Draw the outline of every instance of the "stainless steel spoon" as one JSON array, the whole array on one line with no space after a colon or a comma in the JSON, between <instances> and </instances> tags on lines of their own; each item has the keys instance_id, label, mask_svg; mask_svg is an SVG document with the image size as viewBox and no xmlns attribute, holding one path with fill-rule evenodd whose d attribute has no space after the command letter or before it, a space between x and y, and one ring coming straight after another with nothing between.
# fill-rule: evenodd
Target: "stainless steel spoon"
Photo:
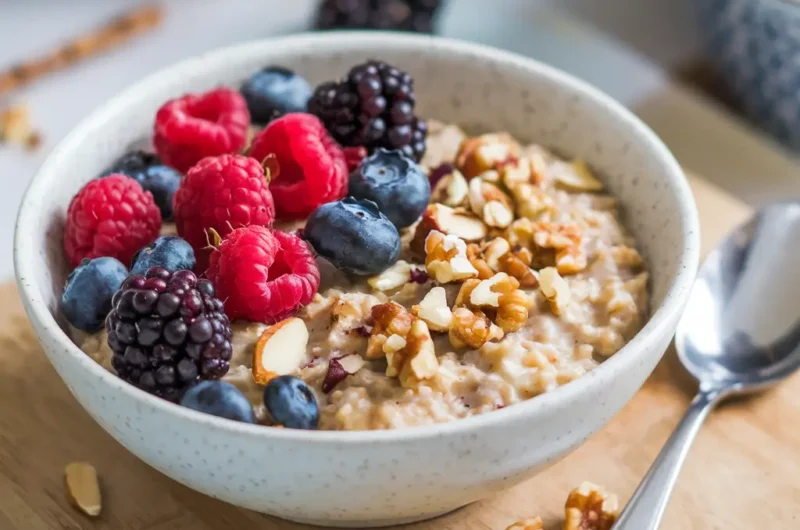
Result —
<instances>
[{"instance_id":1,"label":"stainless steel spoon","mask_svg":"<svg viewBox=\"0 0 800 530\"><path fill-rule=\"evenodd\" d=\"M708 413L723 399L767 388L789 375L800 366L800 209L800 201L775 204L762 209L750 220L727 236L718 248L709 254L700 271L675 337L676 350L683 365L699 382L699 392L615 524L612 530L654 530L658 528L679 472L691 444Z\"/></svg>"}]
</instances>

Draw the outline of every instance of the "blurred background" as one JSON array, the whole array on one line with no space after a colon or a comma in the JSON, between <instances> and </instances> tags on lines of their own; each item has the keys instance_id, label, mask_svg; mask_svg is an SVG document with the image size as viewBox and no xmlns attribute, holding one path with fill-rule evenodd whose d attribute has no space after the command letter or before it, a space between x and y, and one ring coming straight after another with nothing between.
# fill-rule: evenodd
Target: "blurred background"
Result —
<instances>
[{"instance_id":1,"label":"blurred background","mask_svg":"<svg viewBox=\"0 0 800 530\"><path fill-rule=\"evenodd\" d=\"M589 81L630 107L660 135L685 166L753 205L800 195L800 177L794 153L800 146L800 3L790 0L293 0L163 0L157 3L131 0L0 0L0 174L4 188L0 198L0 221L10 228L0 232L0 278L11 275L11 226L22 192L45 156L76 123L104 101L151 72L186 57L232 43L309 30L364 27L427 32L484 43L539 59ZM113 31L92 35L110 21ZM68 49L63 44L78 38Z\"/></svg>"}]
</instances>

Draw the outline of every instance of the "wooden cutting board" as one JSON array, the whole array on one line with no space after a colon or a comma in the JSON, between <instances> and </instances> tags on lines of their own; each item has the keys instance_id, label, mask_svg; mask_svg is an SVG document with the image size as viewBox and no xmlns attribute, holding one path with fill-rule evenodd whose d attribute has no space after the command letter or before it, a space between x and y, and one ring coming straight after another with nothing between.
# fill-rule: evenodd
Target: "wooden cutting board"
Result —
<instances>
[{"instance_id":1,"label":"wooden cutting board","mask_svg":"<svg viewBox=\"0 0 800 530\"><path fill-rule=\"evenodd\" d=\"M0 287L0 429L0 530L104 529L123 530L215 530L288 529L301 527L210 499L176 483L137 460L94 423L70 395L40 349L25 316L13 284ZM800 529L800 378L799 374L762 397L727 404L711 416L693 447L667 512L663 528L670 530ZM564 502L569 490L586 479L602 484L625 499L630 495L685 410L695 387L678 365L673 351L669 353L631 403L606 427L572 455L527 483L441 518L416 526L423 530L468 529L502 530L517 519L541 514L548 530L561 529ZM708 250L733 226L748 217L748 207L695 177L692 181L700 211L704 251ZM104 498L103 515L93 521L74 511L64 499L62 468L73 459L93 462L100 474Z\"/></svg>"}]
</instances>

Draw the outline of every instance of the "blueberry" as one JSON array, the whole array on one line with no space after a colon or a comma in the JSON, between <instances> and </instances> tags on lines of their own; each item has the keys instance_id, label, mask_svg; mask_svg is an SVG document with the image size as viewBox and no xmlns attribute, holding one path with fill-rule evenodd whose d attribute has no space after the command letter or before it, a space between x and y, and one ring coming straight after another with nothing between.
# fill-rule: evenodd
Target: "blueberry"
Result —
<instances>
[{"instance_id":1,"label":"blueberry","mask_svg":"<svg viewBox=\"0 0 800 530\"><path fill-rule=\"evenodd\" d=\"M233 420L251 424L257 422L251 405L245 396L233 384L223 381L215 380L213 381L203 381L193 386L186 391L180 401L180 405L197 411Z\"/></svg>"},{"instance_id":2,"label":"blueberry","mask_svg":"<svg viewBox=\"0 0 800 530\"><path fill-rule=\"evenodd\" d=\"M168 221L173 218L172 205L173 196L180 184L181 175L177 170L162 164L160 160L156 155L142 151L135 151L124 155L117 160L99 176L105 176L115 173L122 173L136 180L146 190L152 193L155 202L160 209L163 220Z\"/></svg>"},{"instance_id":3,"label":"blueberry","mask_svg":"<svg viewBox=\"0 0 800 530\"><path fill-rule=\"evenodd\" d=\"M178 236L163 236L158 238L154 242L139 250L134 256L130 274L144 275L152 267L161 267L170 272L181 270L192 270L196 264L195 254L190 244Z\"/></svg>"},{"instance_id":4,"label":"blueberry","mask_svg":"<svg viewBox=\"0 0 800 530\"><path fill-rule=\"evenodd\" d=\"M378 148L369 156L364 158L356 170L351 173L349 181L349 193L354 197L372 200L398 229L406 227L414 223L424 212L430 199L430 185L428 179L419 165L400 151Z\"/></svg>"},{"instance_id":5,"label":"blueberry","mask_svg":"<svg viewBox=\"0 0 800 530\"><path fill-rule=\"evenodd\" d=\"M319 254L327 259L340 270L357 275L372 275L377 274L388 268L397 261L400 251L400 237L398 231L388 218L382 214L374 202L366 200L347 197L341 200L325 204L317 208L310 216L304 230L304 236Z\"/></svg>"},{"instance_id":6,"label":"blueberry","mask_svg":"<svg viewBox=\"0 0 800 530\"><path fill-rule=\"evenodd\" d=\"M66 318L75 328L88 332L93 332L102 328L106 317L111 310L111 301L114 294L120 287L128 272L125 266L116 259L109 257L102 257L91 260L85 259L68 277L65 288L60 301L60 309Z\"/></svg>"},{"instance_id":7,"label":"blueberry","mask_svg":"<svg viewBox=\"0 0 800 530\"><path fill-rule=\"evenodd\" d=\"M240 91L246 101L253 123L265 125L277 115L295 112L305 112L312 93L312 89L308 82L302 77L288 69L277 66L270 66L256 73L242 84Z\"/></svg>"},{"instance_id":8,"label":"blueberry","mask_svg":"<svg viewBox=\"0 0 800 530\"><path fill-rule=\"evenodd\" d=\"M316 429L319 422L319 408L313 392L303 380L293 376L285 375L272 379L266 386L264 390L264 403L270 415L275 422L287 428L302 429Z\"/></svg>"}]
</instances>

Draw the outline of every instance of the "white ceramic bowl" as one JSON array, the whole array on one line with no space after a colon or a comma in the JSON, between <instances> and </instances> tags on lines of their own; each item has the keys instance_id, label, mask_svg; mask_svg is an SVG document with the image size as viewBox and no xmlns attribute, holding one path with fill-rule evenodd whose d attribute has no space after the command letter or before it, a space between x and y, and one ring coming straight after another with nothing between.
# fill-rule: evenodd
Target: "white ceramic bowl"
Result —
<instances>
[{"instance_id":1,"label":"white ceramic bowl","mask_svg":"<svg viewBox=\"0 0 800 530\"><path fill-rule=\"evenodd\" d=\"M437 38L386 34L330 33L322 35L303 35L236 46L182 62L139 83L89 116L55 149L35 177L22 203L16 228L15 251L16 276L27 311L47 355L75 397L105 430L146 463L189 487L237 505L297 521L344 526L386 525L423 519L446 512L523 481L567 455L614 416L642 384L666 350L695 274L699 244L697 215L690 190L677 162L654 134L622 106L590 86L535 61L477 45ZM146 394L105 371L70 342L57 311L57 301L68 271L61 245L65 209L77 190L132 144L149 135L156 110L166 99L223 84L234 85L265 64L279 64L294 68L313 82L337 78L358 60L383 58L415 76L419 114L485 131L506 130L524 140L535 140L568 155L582 155L598 170L619 200L652 272L652 318L630 343L597 369L559 389L503 410L442 425L377 432L312 432L244 425L188 410Z\"/></svg>"}]
</instances>

